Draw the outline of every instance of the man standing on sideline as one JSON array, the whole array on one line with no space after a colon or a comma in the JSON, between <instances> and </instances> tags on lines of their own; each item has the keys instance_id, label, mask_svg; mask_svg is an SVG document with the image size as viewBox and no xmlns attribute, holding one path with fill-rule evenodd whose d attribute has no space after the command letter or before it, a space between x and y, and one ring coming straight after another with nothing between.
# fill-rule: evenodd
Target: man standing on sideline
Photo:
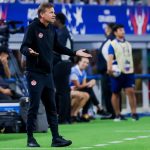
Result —
<instances>
[{"instance_id":1,"label":"man standing on sideline","mask_svg":"<svg viewBox=\"0 0 150 150\"><path fill-rule=\"evenodd\" d=\"M108 50L111 43L111 41L115 39L115 35L113 33L113 27L116 25L113 23L108 23L106 27L105 28L105 35L107 39L103 42L98 52L98 63L97 61L98 69L99 73L102 75L101 80L102 99L102 101L105 105L107 112L111 114L110 117L102 117L102 119L114 119L115 115L112 105L111 100L112 93L111 91L111 87L110 78L108 74L107 73L107 68L108 54Z\"/></svg>"},{"instance_id":2,"label":"man standing on sideline","mask_svg":"<svg viewBox=\"0 0 150 150\"><path fill-rule=\"evenodd\" d=\"M135 88L134 69L133 62L132 49L131 44L127 41L125 39L125 31L123 25L115 25L114 29L114 33L116 37L116 39L114 39L109 47L109 54L108 63L107 68L108 66L108 72L111 76L111 81L112 99L112 104L115 112L116 118L115 117L114 121L126 120L121 114L120 110L119 97L119 93L120 93L122 88L126 89L125 90L126 95L128 96L131 109L132 117L133 120L138 120L139 118L136 112L136 100L134 86ZM116 64L121 71L121 75L118 77L113 77L113 74L112 65Z\"/></svg>"},{"instance_id":3,"label":"man standing on sideline","mask_svg":"<svg viewBox=\"0 0 150 150\"><path fill-rule=\"evenodd\" d=\"M67 124L71 122L71 100L70 93L69 78L72 64L70 59L69 56L65 55L61 55L57 53L54 53L54 80L56 91L56 104L59 117L59 123L62 124ZM58 40L62 46L64 46L71 49L72 42L70 34L65 24L66 22L66 17L63 13L60 13L56 14L56 20L54 24L57 28L57 34ZM60 72L63 77L64 78L60 78Z\"/></svg>"},{"instance_id":4,"label":"man standing on sideline","mask_svg":"<svg viewBox=\"0 0 150 150\"><path fill-rule=\"evenodd\" d=\"M27 81L30 99L30 106L28 111L27 124L27 147L41 147L37 142L33 136L34 126L35 128L35 122L39 106L40 99L41 99L45 107L47 118L51 131L53 137L51 147L60 147L72 145L72 141L66 140L61 136L59 135L58 126L58 122L56 106L55 101L55 95L53 79L52 71L53 65L53 50L61 54L67 54L65 55L76 56L91 57L91 55L85 53L82 49L74 52L67 48L62 46L59 43L57 39L57 35L54 28L52 24L54 23L55 19L55 14L53 5L48 3L44 3L39 6L38 11L38 18L36 19L29 25L24 37L23 42L20 49L22 54L26 56Z\"/></svg>"}]
</instances>

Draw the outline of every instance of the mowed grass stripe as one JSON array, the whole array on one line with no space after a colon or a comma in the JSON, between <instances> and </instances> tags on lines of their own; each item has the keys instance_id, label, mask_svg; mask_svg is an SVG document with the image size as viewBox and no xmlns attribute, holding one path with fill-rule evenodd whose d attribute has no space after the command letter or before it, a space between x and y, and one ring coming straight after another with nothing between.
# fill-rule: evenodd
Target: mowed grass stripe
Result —
<instances>
[{"instance_id":1,"label":"mowed grass stripe","mask_svg":"<svg viewBox=\"0 0 150 150\"><path fill-rule=\"evenodd\" d=\"M132 122L130 118L128 121L120 122L117 123L112 120L108 121L109 120L95 120L90 123L85 123L69 125L61 125L60 128L60 134L66 136L64 137L70 139L73 141L73 145L68 148L61 148L61 150L74 149L84 147L93 147L94 145L101 144L106 144L109 142L122 140L126 138L134 138L140 136L149 136L149 132L139 133L141 132L115 132L118 131L128 131L137 130L142 132L143 131L150 130L150 117L146 117L141 119L137 122ZM0 134L0 150L3 148L26 148L26 134ZM136 149L134 150L142 150L139 148L146 148L148 145L150 148L150 142L147 142L148 138L147 139L143 138L142 140L138 139L134 141L125 141L127 142L101 147L102 150L104 148L109 150L111 146L111 148L118 147L120 146L121 150L125 150L123 149L127 148L126 145L131 146L131 150L133 149L133 145L131 145L137 143L136 144ZM35 136L37 140L41 145L41 149L44 148L53 150L53 148L50 148L51 141L51 137L50 132L46 133L36 133ZM94 147L95 150L98 147ZM124 146L125 148L121 147ZM145 143L145 145L142 144Z\"/></svg>"}]
</instances>

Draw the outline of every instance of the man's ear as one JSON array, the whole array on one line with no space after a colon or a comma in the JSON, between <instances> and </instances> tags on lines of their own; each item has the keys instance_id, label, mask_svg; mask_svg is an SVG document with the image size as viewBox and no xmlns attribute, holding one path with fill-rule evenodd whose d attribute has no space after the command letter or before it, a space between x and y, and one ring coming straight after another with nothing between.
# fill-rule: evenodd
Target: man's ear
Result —
<instances>
[{"instance_id":1,"label":"man's ear","mask_svg":"<svg viewBox=\"0 0 150 150\"><path fill-rule=\"evenodd\" d=\"M44 17L43 16L43 12L40 12L40 18Z\"/></svg>"},{"instance_id":2,"label":"man's ear","mask_svg":"<svg viewBox=\"0 0 150 150\"><path fill-rule=\"evenodd\" d=\"M117 31L115 31L114 34L116 36Z\"/></svg>"}]
</instances>

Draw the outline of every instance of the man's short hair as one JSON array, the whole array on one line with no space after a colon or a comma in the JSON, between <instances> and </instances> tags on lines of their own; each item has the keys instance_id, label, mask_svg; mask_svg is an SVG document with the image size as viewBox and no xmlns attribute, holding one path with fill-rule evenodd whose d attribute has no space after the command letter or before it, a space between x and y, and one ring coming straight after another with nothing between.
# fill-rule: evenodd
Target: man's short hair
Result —
<instances>
[{"instance_id":1,"label":"man's short hair","mask_svg":"<svg viewBox=\"0 0 150 150\"><path fill-rule=\"evenodd\" d=\"M116 24L113 28L113 32L115 32L120 28L124 28L124 25L120 24Z\"/></svg>"},{"instance_id":2,"label":"man's short hair","mask_svg":"<svg viewBox=\"0 0 150 150\"><path fill-rule=\"evenodd\" d=\"M109 28L113 30L113 27L117 24L113 23L108 23L107 25Z\"/></svg>"},{"instance_id":3,"label":"man's short hair","mask_svg":"<svg viewBox=\"0 0 150 150\"><path fill-rule=\"evenodd\" d=\"M63 13L60 13L56 14L56 20L58 20L64 25L66 21L66 17Z\"/></svg>"},{"instance_id":4,"label":"man's short hair","mask_svg":"<svg viewBox=\"0 0 150 150\"><path fill-rule=\"evenodd\" d=\"M37 13L38 13L38 17L40 18L41 17L40 14L45 12L46 9L49 8L47 9L55 7L52 5L54 4L48 3L43 3L39 5Z\"/></svg>"}]
</instances>

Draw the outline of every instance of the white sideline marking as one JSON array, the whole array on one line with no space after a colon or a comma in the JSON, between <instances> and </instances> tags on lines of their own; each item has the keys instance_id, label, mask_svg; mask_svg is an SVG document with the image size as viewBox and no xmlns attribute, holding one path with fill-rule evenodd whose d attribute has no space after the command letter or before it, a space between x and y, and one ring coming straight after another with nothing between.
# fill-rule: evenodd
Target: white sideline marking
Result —
<instances>
[{"instance_id":1,"label":"white sideline marking","mask_svg":"<svg viewBox=\"0 0 150 150\"><path fill-rule=\"evenodd\" d=\"M48 150L51 149L51 150L54 150L54 148L50 147L49 148L39 148L37 147L37 148L31 148L29 147L29 148L0 148L0 150L31 150L32 149L32 150ZM75 149L76 150L81 148L65 148L65 150L72 150L72 149ZM81 147L82 148L82 147ZM56 150L56 149L55 149ZM64 150L64 149L63 149Z\"/></svg>"},{"instance_id":2,"label":"white sideline marking","mask_svg":"<svg viewBox=\"0 0 150 150\"><path fill-rule=\"evenodd\" d=\"M136 140L138 138L126 138L123 140L127 141Z\"/></svg>"},{"instance_id":3,"label":"white sideline marking","mask_svg":"<svg viewBox=\"0 0 150 150\"><path fill-rule=\"evenodd\" d=\"M35 148L31 148L30 147L26 148L0 148L0 150L32 150L30 149L37 150L46 150L50 149L54 150L55 149L51 147L47 148L37 148L39 147ZM75 150L86 149L90 149L94 147L86 147L72 148L67 148L66 146L65 150L68 150L66 149L70 150L75 149Z\"/></svg>"},{"instance_id":4,"label":"white sideline marking","mask_svg":"<svg viewBox=\"0 0 150 150\"><path fill-rule=\"evenodd\" d=\"M34 147L33 148L27 147L27 148L0 148L0 150L30 150L33 149L33 150L48 150L48 149L51 149L54 150L54 148L53 147L42 148L41 147L39 148L39 147L36 148L36 147L35 148ZM67 147L65 149L66 150L68 149L71 150L71 149L74 149L77 150L77 149L80 149L80 148L69 148L69 147L67 148ZM88 146L87 148L89 148ZM82 148L82 147L81 148ZM85 148L85 147L84 147Z\"/></svg>"},{"instance_id":5,"label":"white sideline marking","mask_svg":"<svg viewBox=\"0 0 150 150\"><path fill-rule=\"evenodd\" d=\"M144 138L149 138L150 136L140 136L136 137L141 139Z\"/></svg>"},{"instance_id":6,"label":"white sideline marking","mask_svg":"<svg viewBox=\"0 0 150 150\"><path fill-rule=\"evenodd\" d=\"M51 148L0 148L0 150L32 150L30 149L35 150L47 150L51 149L52 150L56 150L56 149L49 147ZM66 150L74 150L72 149L76 150L89 149L95 148L93 147L80 147L78 148L63 148L63 150L65 149Z\"/></svg>"},{"instance_id":7,"label":"white sideline marking","mask_svg":"<svg viewBox=\"0 0 150 150\"><path fill-rule=\"evenodd\" d=\"M81 148L76 148L79 149L90 149L94 147L79 147ZM71 148L70 147L70 149L71 149Z\"/></svg>"},{"instance_id":8,"label":"white sideline marking","mask_svg":"<svg viewBox=\"0 0 150 150\"><path fill-rule=\"evenodd\" d=\"M122 143L127 141L131 141L139 139L150 138L150 136L138 136L134 138L126 138L121 141L117 141L107 142L110 144L100 144L94 145L95 147L108 146L112 144L117 144Z\"/></svg>"},{"instance_id":9,"label":"white sideline marking","mask_svg":"<svg viewBox=\"0 0 150 150\"><path fill-rule=\"evenodd\" d=\"M112 141L105 144L97 144L93 146L89 147L85 147L71 148L68 147L68 149L66 146L65 150L69 149L68 150L74 149L76 150L85 149L91 149L95 147L101 147L110 146L112 144L117 144L122 143L128 141L136 140L139 139L150 138L150 134L149 136L138 136L134 138L126 138L121 141ZM0 150L29 150L32 148L0 148ZM54 149L50 147L48 148L33 148L31 149L40 150L48 150L49 148L52 149Z\"/></svg>"},{"instance_id":10,"label":"white sideline marking","mask_svg":"<svg viewBox=\"0 0 150 150\"><path fill-rule=\"evenodd\" d=\"M132 131L128 130L117 130L114 132L125 133L146 133L150 132L150 130L130 130Z\"/></svg>"},{"instance_id":11,"label":"white sideline marking","mask_svg":"<svg viewBox=\"0 0 150 150\"><path fill-rule=\"evenodd\" d=\"M112 144L116 144L124 142L122 141L113 141L108 143Z\"/></svg>"},{"instance_id":12,"label":"white sideline marking","mask_svg":"<svg viewBox=\"0 0 150 150\"><path fill-rule=\"evenodd\" d=\"M110 144L98 144L96 145L93 146L99 147L108 146Z\"/></svg>"}]
</instances>

